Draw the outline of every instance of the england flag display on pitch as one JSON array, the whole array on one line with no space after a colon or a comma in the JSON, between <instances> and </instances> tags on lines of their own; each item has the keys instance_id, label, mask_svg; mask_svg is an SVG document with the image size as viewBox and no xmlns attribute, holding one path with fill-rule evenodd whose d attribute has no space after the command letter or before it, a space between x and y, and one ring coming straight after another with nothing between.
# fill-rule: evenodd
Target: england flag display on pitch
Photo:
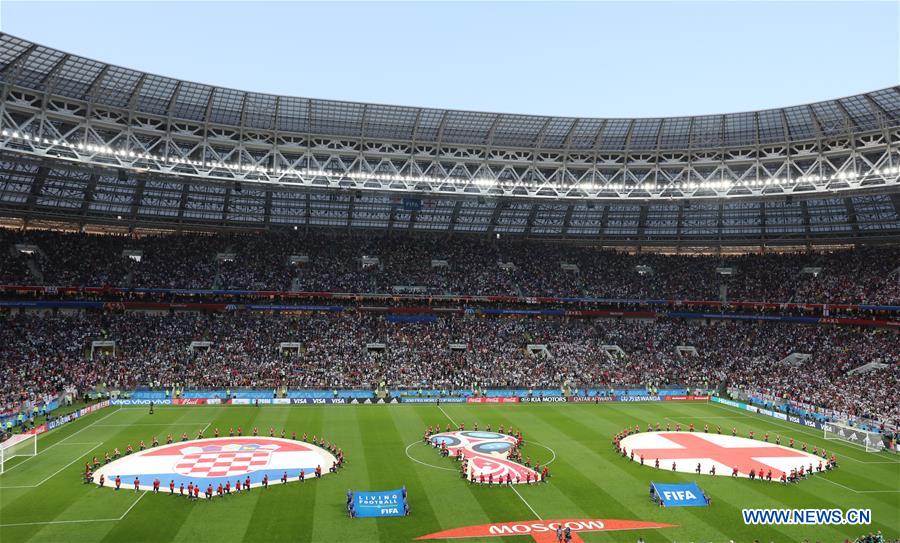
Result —
<instances>
[{"instance_id":1,"label":"england flag display on pitch","mask_svg":"<svg viewBox=\"0 0 900 543\"><path fill-rule=\"evenodd\" d=\"M238 480L243 487L249 477L251 488L260 486L266 475L270 484L280 480L286 472L289 482L298 481L301 470L305 478L314 477L316 468L320 468L323 475L329 472L336 459L331 453L324 449L306 442L268 437L227 437L195 440L165 445L127 455L99 468L93 475L93 480L98 483L102 474L106 480L106 486L112 488L112 483L118 475L126 487L131 488L136 477L139 481L139 489L152 490L154 480L158 480L163 487L173 480L176 487L192 483L202 487L224 485L229 482L233 487Z\"/></svg>"},{"instance_id":2,"label":"england flag display on pitch","mask_svg":"<svg viewBox=\"0 0 900 543\"><path fill-rule=\"evenodd\" d=\"M690 473L711 474L722 476L729 476L737 469L736 476L749 477L752 472L757 475L771 471L775 480L792 469L807 468L818 465L823 459L810 453L758 440L714 434L687 432L647 432L626 436L620 443L625 450L633 454L636 462L643 456L646 466L654 466L658 459L661 469Z\"/></svg>"}]
</instances>

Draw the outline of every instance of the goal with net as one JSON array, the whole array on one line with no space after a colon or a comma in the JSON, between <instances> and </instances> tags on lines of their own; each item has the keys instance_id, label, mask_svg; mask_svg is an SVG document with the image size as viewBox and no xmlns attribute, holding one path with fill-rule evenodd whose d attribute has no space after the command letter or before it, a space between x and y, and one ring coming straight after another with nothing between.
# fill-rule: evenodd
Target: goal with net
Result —
<instances>
[{"instance_id":1,"label":"goal with net","mask_svg":"<svg viewBox=\"0 0 900 543\"><path fill-rule=\"evenodd\" d=\"M24 433L13 436L0 444L0 474L4 473L7 467L8 461L15 457L22 456L33 456L37 454L37 434Z\"/></svg>"},{"instance_id":2,"label":"goal with net","mask_svg":"<svg viewBox=\"0 0 900 543\"><path fill-rule=\"evenodd\" d=\"M885 446L881 434L877 432L872 432L853 427L843 423L833 422L828 422L824 424L824 438L827 440L837 440L847 442L864 448L868 452L875 452L883 450Z\"/></svg>"}]
</instances>

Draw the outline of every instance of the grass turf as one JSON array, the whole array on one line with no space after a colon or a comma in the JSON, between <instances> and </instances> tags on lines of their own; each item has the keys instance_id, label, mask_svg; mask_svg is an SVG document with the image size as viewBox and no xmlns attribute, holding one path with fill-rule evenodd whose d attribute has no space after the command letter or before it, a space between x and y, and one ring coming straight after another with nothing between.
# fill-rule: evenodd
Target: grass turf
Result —
<instances>
[{"instance_id":1,"label":"grass turf","mask_svg":"<svg viewBox=\"0 0 900 543\"><path fill-rule=\"evenodd\" d=\"M821 432L716 404L692 403L607 404L298 406L209 406L157 407L154 416L145 408L107 408L39 437L38 457L13 459L0 479L0 542L11 543L30 541L343 541L410 541L425 534L468 525L533 519L582 518L632 519L677 524L678 528L629 532L582 533L585 542L634 541L640 536L649 541L841 541L880 529L887 537L900 537L900 459L896 455L867 453L857 447L823 439ZM205 501L193 502L162 492L158 495L128 490L117 492L80 483L85 461L128 443L187 432L190 438L207 425L226 433L229 427L287 430L324 436L346 450L348 466L334 476ZM742 436L752 429L760 437L767 431L836 452L841 468L792 485L671 472L629 462L614 454L609 439L623 427L659 422L721 425L726 433L735 425ZM552 459L549 483L515 488L471 486L459 479L456 462L419 442L427 424L445 426L450 421L520 428L529 444L523 452L543 464ZM873 524L866 526L744 526L740 509L751 507L871 508ZM348 519L344 511L345 490L381 490L407 486L412 514L408 518ZM714 499L711 508L659 509L646 498L649 481L696 482ZM509 538L510 542L531 540L528 536Z\"/></svg>"}]
</instances>

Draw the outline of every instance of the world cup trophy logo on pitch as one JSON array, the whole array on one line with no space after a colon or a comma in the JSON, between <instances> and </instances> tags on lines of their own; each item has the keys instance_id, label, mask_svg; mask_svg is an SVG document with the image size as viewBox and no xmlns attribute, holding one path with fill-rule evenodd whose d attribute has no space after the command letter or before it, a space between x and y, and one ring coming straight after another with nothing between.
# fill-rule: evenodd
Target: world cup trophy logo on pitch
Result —
<instances>
[{"instance_id":1,"label":"world cup trophy logo on pitch","mask_svg":"<svg viewBox=\"0 0 900 543\"><path fill-rule=\"evenodd\" d=\"M485 431L460 431L440 433L432 436L428 439L435 447L446 447L450 455L457 456L461 454L468 463L467 477L474 478L480 482L482 474L487 480L495 482L505 482L508 476L511 483L535 482L540 480L540 474L533 469L508 459L517 442L515 437L495 432Z\"/></svg>"}]
</instances>

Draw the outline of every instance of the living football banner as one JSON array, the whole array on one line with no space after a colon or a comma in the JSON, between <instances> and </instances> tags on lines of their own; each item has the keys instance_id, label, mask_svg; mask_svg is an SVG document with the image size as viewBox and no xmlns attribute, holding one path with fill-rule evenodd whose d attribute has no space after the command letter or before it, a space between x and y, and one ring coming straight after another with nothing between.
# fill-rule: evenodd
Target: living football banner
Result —
<instances>
[{"instance_id":1,"label":"living football banner","mask_svg":"<svg viewBox=\"0 0 900 543\"><path fill-rule=\"evenodd\" d=\"M354 517L384 517L405 516L407 512L405 490L401 488L392 490L368 492L352 492L353 514Z\"/></svg>"},{"instance_id":2,"label":"living football banner","mask_svg":"<svg viewBox=\"0 0 900 543\"><path fill-rule=\"evenodd\" d=\"M653 483L656 495L665 507L703 506L707 506L705 495L695 483L683 484L671 484Z\"/></svg>"}]
</instances>

